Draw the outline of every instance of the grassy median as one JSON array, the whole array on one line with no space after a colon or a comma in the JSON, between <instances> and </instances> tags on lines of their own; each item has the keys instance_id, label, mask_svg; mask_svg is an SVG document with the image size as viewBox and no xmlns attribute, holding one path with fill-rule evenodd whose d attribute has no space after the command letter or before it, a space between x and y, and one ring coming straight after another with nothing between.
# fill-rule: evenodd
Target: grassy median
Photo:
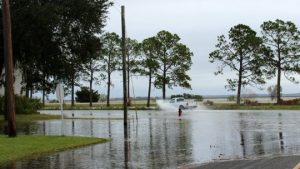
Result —
<instances>
[{"instance_id":1,"label":"grassy median","mask_svg":"<svg viewBox=\"0 0 300 169\"><path fill-rule=\"evenodd\" d=\"M122 110L123 108L123 101L111 101L110 106L111 107L107 107L106 104L106 102L101 102L93 103L93 107L89 107L89 103L75 103L75 105L76 106L72 107L70 102L65 103L64 106L64 110L91 110L89 109L98 110ZM145 100L139 100L138 101L134 101L130 102L132 103L128 108L128 109L135 110L135 109L140 110L149 110L158 109L158 107L155 100L151 100L150 105L150 107L147 107L147 101ZM44 107L42 108L45 110L59 110L60 108L60 104L58 103L46 103Z\"/></svg>"},{"instance_id":2,"label":"grassy median","mask_svg":"<svg viewBox=\"0 0 300 169\"><path fill-rule=\"evenodd\" d=\"M36 114L18 114L17 113L16 118L17 123L25 123L34 121L43 120L48 120L59 119L62 117L59 115L52 115ZM4 118L3 115L0 115L1 119L0 117L0 124L4 122Z\"/></svg>"},{"instance_id":3,"label":"grassy median","mask_svg":"<svg viewBox=\"0 0 300 169\"><path fill-rule=\"evenodd\" d=\"M207 108L215 110L300 110L300 105L281 105L271 104L265 103L267 104L251 105L245 105L243 104L239 105L235 104L219 103L215 103L212 105L206 106Z\"/></svg>"},{"instance_id":4,"label":"grassy median","mask_svg":"<svg viewBox=\"0 0 300 169\"><path fill-rule=\"evenodd\" d=\"M15 138L9 138L4 135L0 135L0 165L8 163L12 161L18 160L26 158L30 158L41 155L65 150L74 148L81 147L93 144L102 143L109 141L110 140L100 138L90 137L86 137L52 136L38 136L24 135L20 135ZM22 123L26 123L35 121L39 120L43 120L60 119L60 116L52 115L31 114L29 115L17 115L16 117L17 125ZM0 121L0 126L4 123L3 118Z\"/></svg>"},{"instance_id":5,"label":"grassy median","mask_svg":"<svg viewBox=\"0 0 300 169\"><path fill-rule=\"evenodd\" d=\"M107 142L109 140L105 139L88 137L78 137L56 136L29 136L21 135L14 138L9 138L3 135L0 135L0 164L5 164L9 162L26 158L30 158L49 153L51 153L65 150L94 144Z\"/></svg>"}]
</instances>

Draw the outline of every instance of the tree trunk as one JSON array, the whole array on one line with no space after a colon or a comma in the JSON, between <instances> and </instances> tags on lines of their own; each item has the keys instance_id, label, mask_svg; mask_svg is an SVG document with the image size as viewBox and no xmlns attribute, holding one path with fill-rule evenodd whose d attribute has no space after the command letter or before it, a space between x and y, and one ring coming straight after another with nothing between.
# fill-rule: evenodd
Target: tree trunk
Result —
<instances>
[{"instance_id":1,"label":"tree trunk","mask_svg":"<svg viewBox=\"0 0 300 169\"><path fill-rule=\"evenodd\" d=\"M107 67L108 78L107 85L108 85L107 88L107 107L110 107L110 92L111 78L111 57L109 53Z\"/></svg>"},{"instance_id":2,"label":"tree trunk","mask_svg":"<svg viewBox=\"0 0 300 169\"><path fill-rule=\"evenodd\" d=\"M110 90L111 80L111 76L109 72L108 75L108 79L107 86L108 84L107 91L107 107L110 107Z\"/></svg>"},{"instance_id":3,"label":"tree trunk","mask_svg":"<svg viewBox=\"0 0 300 169\"><path fill-rule=\"evenodd\" d=\"M131 106L130 91L130 76L129 61L129 55L128 57L128 61L127 64L128 62L127 69L127 95L128 99L127 102L128 106Z\"/></svg>"},{"instance_id":4,"label":"tree trunk","mask_svg":"<svg viewBox=\"0 0 300 169\"><path fill-rule=\"evenodd\" d=\"M74 85L75 81L74 83L75 79L74 81L74 76L73 74L71 81L71 107L74 107L75 106L74 99L74 87L75 83Z\"/></svg>"},{"instance_id":5,"label":"tree trunk","mask_svg":"<svg viewBox=\"0 0 300 169\"><path fill-rule=\"evenodd\" d=\"M278 68L276 69L278 69L277 76L277 90L276 88L277 92L277 104L280 104L281 102L281 68L280 64L278 64Z\"/></svg>"},{"instance_id":6,"label":"tree trunk","mask_svg":"<svg viewBox=\"0 0 300 169\"><path fill-rule=\"evenodd\" d=\"M5 91L4 98L4 110L3 108L4 114L4 120L7 121L8 119L7 105L7 101L6 103L7 97L6 99L7 95ZM7 134L7 133L6 132L6 134Z\"/></svg>"},{"instance_id":7,"label":"tree trunk","mask_svg":"<svg viewBox=\"0 0 300 169\"><path fill-rule=\"evenodd\" d=\"M30 99L32 99L33 95L33 87L31 87L30 90Z\"/></svg>"},{"instance_id":8,"label":"tree trunk","mask_svg":"<svg viewBox=\"0 0 300 169\"><path fill-rule=\"evenodd\" d=\"M8 136L11 137L16 137L17 133L16 129L15 108L15 100L14 89L13 68L13 57L11 27L11 18L10 13L9 0L3 0L2 2L3 22L4 45L5 57L5 69L6 77L5 75L6 83L5 91L6 97L6 105L8 116Z\"/></svg>"},{"instance_id":9,"label":"tree trunk","mask_svg":"<svg viewBox=\"0 0 300 169\"><path fill-rule=\"evenodd\" d=\"M279 44L277 50L278 54L278 58L277 67L278 72L277 73L277 104L281 104L281 56Z\"/></svg>"},{"instance_id":10,"label":"tree trunk","mask_svg":"<svg viewBox=\"0 0 300 169\"><path fill-rule=\"evenodd\" d=\"M44 107L45 105L45 76L43 76L43 80L42 93L42 103Z\"/></svg>"},{"instance_id":11,"label":"tree trunk","mask_svg":"<svg viewBox=\"0 0 300 169\"><path fill-rule=\"evenodd\" d=\"M242 67L243 63L243 59L241 56L240 61L239 75L238 84L237 99L237 104L240 105L241 99L241 94L242 80L243 66Z\"/></svg>"},{"instance_id":12,"label":"tree trunk","mask_svg":"<svg viewBox=\"0 0 300 169\"><path fill-rule=\"evenodd\" d=\"M152 79L152 72L150 69L149 73L149 77L148 90L147 106L148 107L150 107L150 100L151 96L150 98L151 93L151 89Z\"/></svg>"},{"instance_id":13,"label":"tree trunk","mask_svg":"<svg viewBox=\"0 0 300 169\"><path fill-rule=\"evenodd\" d=\"M164 63L164 69L162 83L163 87L162 85L163 96L163 99L166 99L166 66Z\"/></svg>"},{"instance_id":14,"label":"tree trunk","mask_svg":"<svg viewBox=\"0 0 300 169\"><path fill-rule=\"evenodd\" d=\"M91 92L93 92L92 87L93 80L93 76L92 63L90 63L90 68L91 72L90 79L90 94L89 98L90 96L90 101L89 106L92 107L93 98L91 97L93 97L93 93Z\"/></svg>"},{"instance_id":15,"label":"tree trunk","mask_svg":"<svg viewBox=\"0 0 300 169\"><path fill-rule=\"evenodd\" d=\"M29 98L30 84L29 80L28 76L29 78L28 72L26 69L24 75L26 84L25 87L25 97Z\"/></svg>"},{"instance_id":16,"label":"tree trunk","mask_svg":"<svg viewBox=\"0 0 300 169\"><path fill-rule=\"evenodd\" d=\"M27 83L29 82L26 82L25 91L25 97L29 98L29 85Z\"/></svg>"}]
</instances>

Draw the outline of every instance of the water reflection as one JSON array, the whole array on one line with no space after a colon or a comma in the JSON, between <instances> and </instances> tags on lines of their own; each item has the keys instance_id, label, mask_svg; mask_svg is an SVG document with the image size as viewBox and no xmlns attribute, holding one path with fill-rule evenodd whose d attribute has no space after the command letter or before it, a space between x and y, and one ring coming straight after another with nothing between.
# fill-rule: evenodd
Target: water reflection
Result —
<instances>
[{"instance_id":1,"label":"water reflection","mask_svg":"<svg viewBox=\"0 0 300 169\"><path fill-rule=\"evenodd\" d=\"M123 121L114 119L101 120L93 119L78 120L72 119L65 120L65 131L60 130L61 120L40 121L36 123L25 124L17 129L24 134L60 135L63 131L66 135L89 136L111 138L113 141L106 143L40 157L34 159L21 161L15 163L16 168L43 168L47 169L62 168L141 168L175 168L186 164L198 162L206 162L215 160L249 158L273 155L287 155L300 154L300 130L298 126L300 122L300 113L291 111L287 112L272 111L274 112L249 112L245 111L241 112L223 111L186 111L180 121L178 118L176 112L139 112L139 119L132 118L128 123L128 129L127 138L124 134ZM117 112L104 113L117 116ZM92 116L98 116L94 111Z\"/></svg>"}]
</instances>

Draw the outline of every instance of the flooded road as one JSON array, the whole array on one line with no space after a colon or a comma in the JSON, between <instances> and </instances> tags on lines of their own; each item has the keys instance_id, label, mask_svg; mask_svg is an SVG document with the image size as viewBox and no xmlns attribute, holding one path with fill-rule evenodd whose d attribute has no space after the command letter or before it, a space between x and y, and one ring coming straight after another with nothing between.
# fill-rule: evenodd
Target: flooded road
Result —
<instances>
[{"instance_id":1,"label":"flooded road","mask_svg":"<svg viewBox=\"0 0 300 169\"><path fill-rule=\"evenodd\" d=\"M192 163L202 163L217 160L240 159L249 159L270 156L293 155L300 154L300 111L239 111L187 110L183 111L183 116L179 119L176 111L138 111L138 120L135 119L135 112L131 110L129 114L130 119L129 124L128 139L124 139L123 128L123 121L118 118L122 118L122 111L66 111L66 116L78 118L86 118L91 117L104 119L70 119L64 120L64 131L61 130L61 120L39 121L35 123L31 123L24 127L19 131L26 134L59 135L63 132L65 135L90 136L112 138L111 142L44 156L28 160L25 160L14 163L17 168L41 168L45 169L64 168L72 168L76 169L85 168L93 169L104 168L177 168L184 165ZM59 111L54 112L46 111L51 114L59 114Z\"/></svg>"}]
</instances>

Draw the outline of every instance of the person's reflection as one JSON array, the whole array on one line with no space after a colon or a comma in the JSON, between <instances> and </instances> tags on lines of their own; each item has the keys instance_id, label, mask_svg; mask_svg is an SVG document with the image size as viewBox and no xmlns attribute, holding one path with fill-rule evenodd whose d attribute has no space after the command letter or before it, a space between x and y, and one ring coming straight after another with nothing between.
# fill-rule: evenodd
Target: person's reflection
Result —
<instances>
[{"instance_id":1,"label":"person's reflection","mask_svg":"<svg viewBox=\"0 0 300 169\"><path fill-rule=\"evenodd\" d=\"M280 113L278 113L278 117L279 125L278 123L279 129L279 135L280 149L282 152L284 149L284 143L282 129L282 114Z\"/></svg>"},{"instance_id":2,"label":"person's reflection","mask_svg":"<svg viewBox=\"0 0 300 169\"><path fill-rule=\"evenodd\" d=\"M111 120L109 118L108 123L108 137L111 138L112 138L111 125Z\"/></svg>"},{"instance_id":3,"label":"person's reflection","mask_svg":"<svg viewBox=\"0 0 300 169\"><path fill-rule=\"evenodd\" d=\"M280 130L279 134L280 146L282 152L284 149L284 143L283 138L283 134Z\"/></svg>"}]
</instances>

